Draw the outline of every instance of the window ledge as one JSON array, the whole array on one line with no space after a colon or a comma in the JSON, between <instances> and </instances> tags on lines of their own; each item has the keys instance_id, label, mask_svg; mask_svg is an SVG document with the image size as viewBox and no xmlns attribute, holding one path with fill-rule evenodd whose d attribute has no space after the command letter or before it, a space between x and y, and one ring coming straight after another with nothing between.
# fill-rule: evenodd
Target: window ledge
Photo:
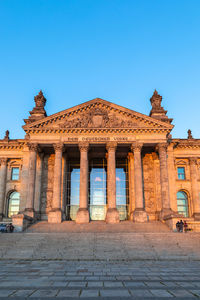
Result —
<instances>
[{"instance_id":1,"label":"window ledge","mask_svg":"<svg viewBox=\"0 0 200 300\"><path fill-rule=\"evenodd\" d=\"M20 180L9 180L6 182L11 183L20 183Z\"/></svg>"}]
</instances>

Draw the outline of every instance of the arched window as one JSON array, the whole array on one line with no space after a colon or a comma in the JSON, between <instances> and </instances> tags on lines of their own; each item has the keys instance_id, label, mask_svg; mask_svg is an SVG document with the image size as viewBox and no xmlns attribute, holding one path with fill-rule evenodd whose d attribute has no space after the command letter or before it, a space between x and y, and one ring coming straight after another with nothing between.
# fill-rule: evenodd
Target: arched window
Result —
<instances>
[{"instance_id":1,"label":"arched window","mask_svg":"<svg viewBox=\"0 0 200 300\"><path fill-rule=\"evenodd\" d=\"M177 205L178 213L184 215L186 217L188 217L188 201L187 194L185 192L181 191L180 190L177 194Z\"/></svg>"},{"instance_id":2,"label":"arched window","mask_svg":"<svg viewBox=\"0 0 200 300\"><path fill-rule=\"evenodd\" d=\"M18 213L19 212L20 198L20 194L17 192L16 191L12 192L9 196L8 203L8 216L9 218L13 215Z\"/></svg>"}]
</instances>

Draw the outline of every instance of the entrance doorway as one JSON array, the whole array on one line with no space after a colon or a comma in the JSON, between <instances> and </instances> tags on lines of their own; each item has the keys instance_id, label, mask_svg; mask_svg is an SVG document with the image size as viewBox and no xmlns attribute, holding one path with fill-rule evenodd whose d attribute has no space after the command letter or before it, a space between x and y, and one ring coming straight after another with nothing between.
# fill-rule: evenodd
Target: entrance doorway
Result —
<instances>
[{"instance_id":1,"label":"entrance doorway","mask_svg":"<svg viewBox=\"0 0 200 300\"><path fill-rule=\"evenodd\" d=\"M105 220L106 216L107 208L107 162L105 158L99 158L90 160L89 167L89 181L88 188L89 186L88 195L88 207L90 216L90 220ZM76 220L76 215L79 208L80 177L80 163L77 161L68 161L67 182L67 191L66 212L66 216L67 220ZM129 217L129 200L128 177L128 164L127 159L123 159L119 160L117 158L116 165L116 203L119 214L120 220L127 220Z\"/></svg>"},{"instance_id":2,"label":"entrance doorway","mask_svg":"<svg viewBox=\"0 0 200 300\"><path fill-rule=\"evenodd\" d=\"M94 159L90 162L89 185L89 205L90 219L93 220L105 220L106 214L106 164L106 160L104 159Z\"/></svg>"}]
</instances>

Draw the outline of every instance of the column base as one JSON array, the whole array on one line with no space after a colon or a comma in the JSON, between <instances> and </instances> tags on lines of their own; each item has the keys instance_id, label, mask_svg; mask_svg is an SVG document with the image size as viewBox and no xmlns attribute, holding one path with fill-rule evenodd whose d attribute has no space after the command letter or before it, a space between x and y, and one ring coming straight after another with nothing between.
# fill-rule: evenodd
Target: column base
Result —
<instances>
[{"instance_id":1,"label":"column base","mask_svg":"<svg viewBox=\"0 0 200 300\"><path fill-rule=\"evenodd\" d=\"M55 209L51 211L48 213L48 223L61 223L62 221L62 213L60 209Z\"/></svg>"},{"instance_id":2,"label":"column base","mask_svg":"<svg viewBox=\"0 0 200 300\"><path fill-rule=\"evenodd\" d=\"M133 213L133 222L144 223L144 222L148 222L148 217L146 211L143 209L135 209L135 211Z\"/></svg>"},{"instance_id":3,"label":"column base","mask_svg":"<svg viewBox=\"0 0 200 300\"><path fill-rule=\"evenodd\" d=\"M76 219L76 223L78 224L89 223L89 213L87 208L79 208L79 210L77 212Z\"/></svg>"},{"instance_id":4,"label":"column base","mask_svg":"<svg viewBox=\"0 0 200 300\"><path fill-rule=\"evenodd\" d=\"M35 211L35 219L37 220L41 220L41 215L40 211Z\"/></svg>"},{"instance_id":5,"label":"column base","mask_svg":"<svg viewBox=\"0 0 200 300\"><path fill-rule=\"evenodd\" d=\"M24 215L30 217L34 219L35 217L35 213L34 209L28 208L27 207L24 211Z\"/></svg>"},{"instance_id":6,"label":"column base","mask_svg":"<svg viewBox=\"0 0 200 300\"><path fill-rule=\"evenodd\" d=\"M169 219L173 217L179 217L179 215L172 210L170 209L162 209L159 215L159 219L161 220L165 220Z\"/></svg>"},{"instance_id":7,"label":"column base","mask_svg":"<svg viewBox=\"0 0 200 300\"><path fill-rule=\"evenodd\" d=\"M200 213L194 213L193 216L195 220L196 221L200 221Z\"/></svg>"},{"instance_id":8,"label":"column base","mask_svg":"<svg viewBox=\"0 0 200 300\"><path fill-rule=\"evenodd\" d=\"M119 213L117 209L115 208L108 208L106 215L106 223L110 223L112 224L119 223L120 221L119 217Z\"/></svg>"}]
</instances>

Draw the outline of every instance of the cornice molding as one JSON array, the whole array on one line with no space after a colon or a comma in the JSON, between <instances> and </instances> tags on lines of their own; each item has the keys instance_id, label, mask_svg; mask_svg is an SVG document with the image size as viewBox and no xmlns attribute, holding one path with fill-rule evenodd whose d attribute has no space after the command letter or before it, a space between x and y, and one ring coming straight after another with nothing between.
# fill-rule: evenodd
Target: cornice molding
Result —
<instances>
[{"instance_id":1,"label":"cornice molding","mask_svg":"<svg viewBox=\"0 0 200 300\"><path fill-rule=\"evenodd\" d=\"M86 134L94 133L98 133L102 134L109 133L115 133L138 134L143 133L147 134L158 133L165 134L165 135L171 131L171 128L170 130L165 128L68 128L64 129L50 128L44 128L42 129L32 129L26 130L27 134L75 134L73 133L77 134L88 133Z\"/></svg>"}]
</instances>

